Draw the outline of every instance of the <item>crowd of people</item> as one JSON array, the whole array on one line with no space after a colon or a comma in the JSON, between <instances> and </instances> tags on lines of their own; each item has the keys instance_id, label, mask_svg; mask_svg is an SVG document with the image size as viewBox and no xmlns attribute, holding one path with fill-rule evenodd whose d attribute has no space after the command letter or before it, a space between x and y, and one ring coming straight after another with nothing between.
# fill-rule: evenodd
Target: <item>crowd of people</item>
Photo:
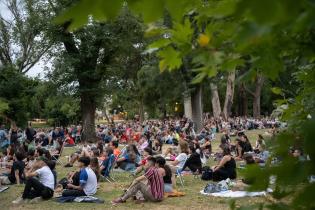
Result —
<instances>
[{"instance_id":1,"label":"crowd of people","mask_svg":"<svg viewBox=\"0 0 315 210\"><path fill-rule=\"evenodd\" d=\"M247 130L254 129L270 128L272 136L281 123L268 119L256 120L241 118L232 118L226 121L219 119L210 118L205 116L204 125L200 132L196 132L193 122L185 118L175 119L146 121L142 123L137 121L123 122L105 125L97 125L96 130L97 143L91 144L81 141L82 126L71 126L67 128L57 127L53 129L35 129L30 125L23 131L13 126L8 133L2 125L0 129L0 143L3 150L1 158L1 164L0 187L9 184L25 184L23 195L12 202L18 204L28 201L35 202L39 200L52 198L56 192L60 192L60 196L66 197L90 196L96 194L99 181L113 179L111 175L112 171L126 171L136 178L120 198L112 200L113 204L123 203L129 198L135 198L140 202L145 200L154 202L161 201L166 193L172 193L176 188L176 178L185 172L202 176L209 159L213 158L218 163L210 168L210 175L206 180L220 181L228 178L237 179L237 166L236 161L244 161L248 164L264 164L270 156L266 148L266 144L263 136L258 134L256 143L253 147L246 135ZM65 167L79 167L60 180L55 168L57 162ZM76 145L76 151L70 155L67 163L61 163L60 157L64 148ZM213 141L219 141L219 148L212 148ZM220 140L216 137L218 133L222 133ZM234 135L236 140L231 140Z\"/></svg>"}]
</instances>

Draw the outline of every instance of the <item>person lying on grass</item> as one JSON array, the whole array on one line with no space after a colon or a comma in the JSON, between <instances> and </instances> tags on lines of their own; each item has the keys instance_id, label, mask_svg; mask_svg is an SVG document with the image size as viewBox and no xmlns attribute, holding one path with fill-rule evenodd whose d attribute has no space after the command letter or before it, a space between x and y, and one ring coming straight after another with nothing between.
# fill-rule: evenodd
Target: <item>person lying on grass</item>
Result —
<instances>
[{"instance_id":1,"label":"person lying on grass","mask_svg":"<svg viewBox=\"0 0 315 210\"><path fill-rule=\"evenodd\" d=\"M25 202L28 202L29 199L32 199L31 203L33 203L37 202L42 199L43 199L47 200L53 197L55 184L55 179L52 171L49 167L49 161L47 158L41 157L34 164L30 170L25 172L26 180L26 181L22 197L17 198L16 200L11 203L16 204L21 204ZM34 177L38 177L38 179L36 178Z\"/></svg>"},{"instance_id":2,"label":"person lying on grass","mask_svg":"<svg viewBox=\"0 0 315 210\"><path fill-rule=\"evenodd\" d=\"M145 165L145 169L146 173L143 175L136 178L132 183L129 188L122 196L118 198L113 200L111 204L116 205L120 203L124 203L125 201L131 197L135 197L139 190L142 194L144 199L148 201L155 202L162 201L164 194L164 187L163 174L161 174L159 169L155 166L157 160L153 157L149 157L146 164Z\"/></svg>"}]
</instances>

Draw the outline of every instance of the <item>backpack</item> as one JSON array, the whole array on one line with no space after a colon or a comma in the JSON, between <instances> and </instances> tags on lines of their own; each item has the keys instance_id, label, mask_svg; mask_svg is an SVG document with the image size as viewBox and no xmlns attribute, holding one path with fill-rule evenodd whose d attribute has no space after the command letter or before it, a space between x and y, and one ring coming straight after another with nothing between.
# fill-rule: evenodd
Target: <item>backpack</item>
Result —
<instances>
[{"instance_id":1,"label":"backpack","mask_svg":"<svg viewBox=\"0 0 315 210\"><path fill-rule=\"evenodd\" d=\"M213 176L213 172L211 168L207 166L205 166L204 168L203 166L201 178L203 180L209 181L207 180L212 180Z\"/></svg>"},{"instance_id":2,"label":"backpack","mask_svg":"<svg viewBox=\"0 0 315 210\"><path fill-rule=\"evenodd\" d=\"M229 190L229 185L228 187L227 181L224 180L218 183L210 183L206 185L204 189L204 193L214 193L221 192Z\"/></svg>"}]
</instances>

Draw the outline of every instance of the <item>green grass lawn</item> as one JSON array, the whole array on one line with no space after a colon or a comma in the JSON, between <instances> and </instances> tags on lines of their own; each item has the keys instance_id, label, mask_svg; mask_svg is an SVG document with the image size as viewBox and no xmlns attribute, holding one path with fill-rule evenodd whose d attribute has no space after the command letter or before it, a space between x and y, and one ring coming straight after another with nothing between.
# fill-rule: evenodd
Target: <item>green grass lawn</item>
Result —
<instances>
[{"instance_id":1,"label":"green grass lawn","mask_svg":"<svg viewBox=\"0 0 315 210\"><path fill-rule=\"evenodd\" d=\"M224 198L219 198L201 195L199 192L203 189L207 182L193 177L189 175L184 177L185 185L183 188L178 184L178 190L187 194L183 197L173 198L167 198L159 203L152 203L136 204L131 200L129 200L124 204L117 206L112 206L110 203L111 200L121 195L123 187L129 185L133 178L126 173L120 173L116 172L115 177L117 182L115 183L101 182L96 196L105 200L105 204L90 204L72 203L60 204L52 200L41 202L37 204L25 204L18 206L14 206L11 202L22 194L23 186L10 186L9 190L0 193L0 210L17 209L29 210L38 209L44 210L51 209L57 210L102 209L148 209L152 210L165 209L170 210L174 209L178 210L185 209L209 209L220 210L229 209L229 205L230 199ZM258 197L256 198L241 198L236 201L236 205L253 204L259 202L268 202L268 199L264 197ZM65 177L68 172L75 169L73 168L65 168L60 165L57 165L58 179ZM258 133L263 134L266 130L257 130L255 131L248 131L246 133L254 146ZM66 156L70 155L74 150L74 148L65 148L61 161L66 162ZM217 138L213 145L214 150L218 149L219 140L221 135L217 135ZM213 164L212 160L209 164Z\"/></svg>"}]
</instances>

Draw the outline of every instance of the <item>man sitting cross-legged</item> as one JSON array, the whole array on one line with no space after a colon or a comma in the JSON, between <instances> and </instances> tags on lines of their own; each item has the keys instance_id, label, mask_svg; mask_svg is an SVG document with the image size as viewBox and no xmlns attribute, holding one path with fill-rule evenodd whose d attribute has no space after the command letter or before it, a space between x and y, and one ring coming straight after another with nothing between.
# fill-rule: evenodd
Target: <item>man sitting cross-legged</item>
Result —
<instances>
[{"instance_id":1,"label":"man sitting cross-legged","mask_svg":"<svg viewBox=\"0 0 315 210\"><path fill-rule=\"evenodd\" d=\"M79 184L78 186L70 183L66 185L68 189L67 189L63 191L62 196L75 196L73 197L82 196L87 196L93 195L96 193L97 189L97 180L96 176L94 172L89 166L90 162L90 158L88 157L82 157L78 160L80 171L79 180Z\"/></svg>"},{"instance_id":2,"label":"man sitting cross-legged","mask_svg":"<svg viewBox=\"0 0 315 210\"><path fill-rule=\"evenodd\" d=\"M125 202L128 198L135 196L139 190L142 194L145 200L151 201L154 202L160 201L163 199L164 193L164 186L163 177L160 173L157 167L155 166L156 160L154 157L149 157L146 164L145 165L145 169L146 173L145 174L141 176L136 178L132 183L128 190L125 192L123 196L112 201L112 204L116 205L117 204ZM147 184L143 183L147 180Z\"/></svg>"},{"instance_id":3,"label":"man sitting cross-legged","mask_svg":"<svg viewBox=\"0 0 315 210\"><path fill-rule=\"evenodd\" d=\"M36 199L49 199L53 197L54 191L55 179L53 173L49 167L48 166L48 161L47 159L42 157L35 162L30 170L25 172L26 180L24 191L21 197L12 202L14 203L12 204L20 204L24 202L28 199L33 199L37 201ZM38 176L38 179L34 177Z\"/></svg>"}]
</instances>

